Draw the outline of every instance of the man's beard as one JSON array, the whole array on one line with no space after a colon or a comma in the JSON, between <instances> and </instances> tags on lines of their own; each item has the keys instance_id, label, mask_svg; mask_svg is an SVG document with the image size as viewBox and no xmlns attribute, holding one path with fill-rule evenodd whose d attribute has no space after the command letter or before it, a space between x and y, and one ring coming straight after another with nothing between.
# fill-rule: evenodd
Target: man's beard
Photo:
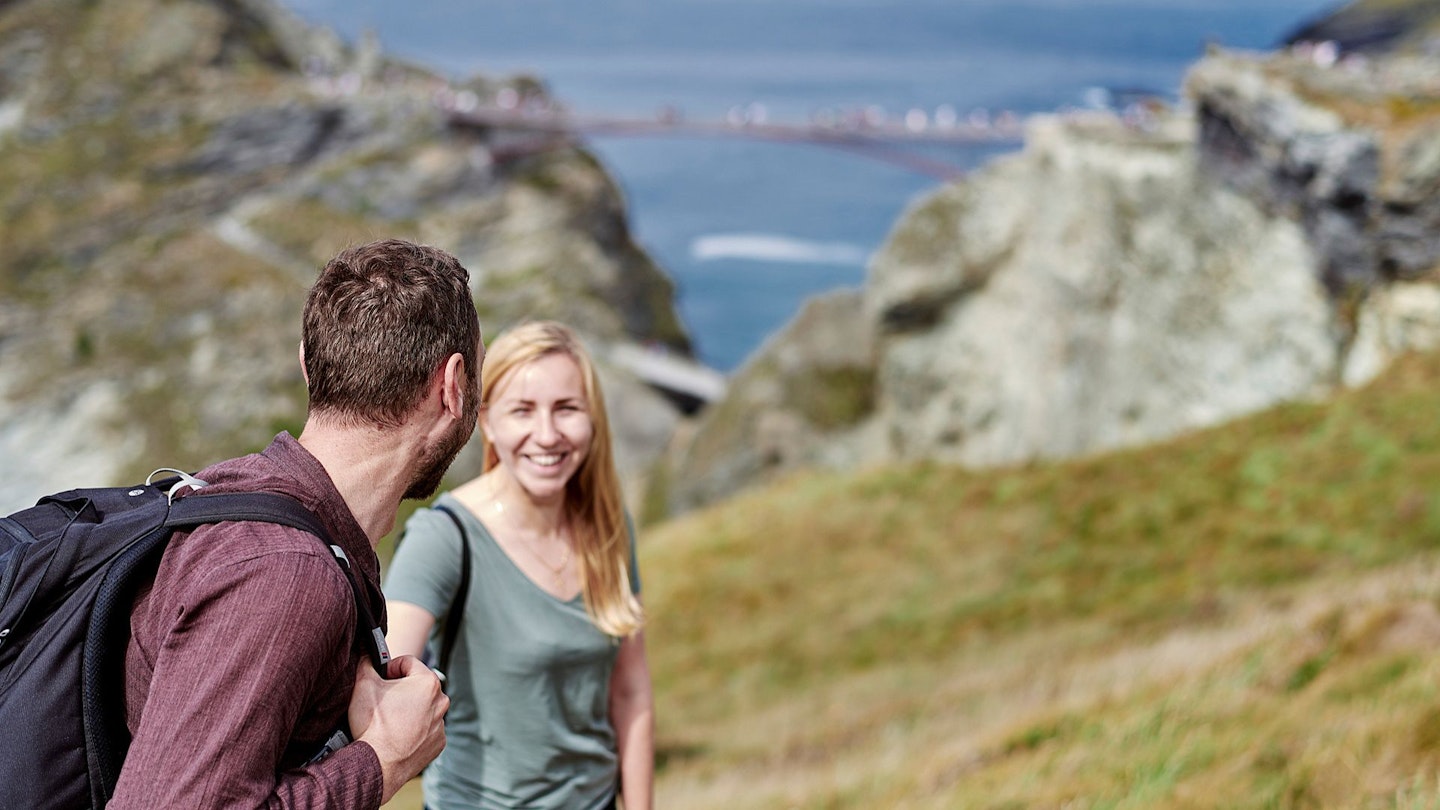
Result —
<instances>
[{"instance_id":1,"label":"man's beard","mask_svg":"<svg viewBox=\"0 0 1440 810\"><path fill-rule=\"evenodd\" d=\"M467 391L462 418L445 437L422 457L419 470L404 494L402 499L428 499L436 492L451 464L472 435L478 414L479 395L477 391Z\"/></svg>"}]
</instances>

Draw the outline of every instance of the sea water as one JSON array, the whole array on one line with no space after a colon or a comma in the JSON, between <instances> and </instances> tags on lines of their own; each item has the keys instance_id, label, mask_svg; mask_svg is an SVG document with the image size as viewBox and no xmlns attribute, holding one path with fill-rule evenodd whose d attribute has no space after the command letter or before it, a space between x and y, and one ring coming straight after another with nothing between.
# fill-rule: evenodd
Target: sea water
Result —
<instances>
[{"instance_id":1,"label":"sea water","mask_svg":"<svg viewBox=\"0 0 1440 810\"><path fill-rule=\"evenodd\" d=\"M1107 91L1132 91L1177 100L1185 71L1210 43L1241 49L1270 49L1303 22L1333 7L1331 0L518 0L435 0L404 4L386 0L291 0L292 9L353 39L370 30L388 51L450 75L530 73L543 80L564 106L577 113L652 117L665 109L688 120L719 120L742 113L774 123L804 123L819 115L846 115L867 109L891 121L912 111L965 117L1044 112L1104 103ZM593 137L589 143L626 194L634 235L678 285L678 307L701 360L727 373L739 367L815 293L863 284L867 259L878 248L907 205L945 180L864 153L737 138ZM1013 146L927 146L923 156L969 170Z\"/></svg>"}]
</instances>

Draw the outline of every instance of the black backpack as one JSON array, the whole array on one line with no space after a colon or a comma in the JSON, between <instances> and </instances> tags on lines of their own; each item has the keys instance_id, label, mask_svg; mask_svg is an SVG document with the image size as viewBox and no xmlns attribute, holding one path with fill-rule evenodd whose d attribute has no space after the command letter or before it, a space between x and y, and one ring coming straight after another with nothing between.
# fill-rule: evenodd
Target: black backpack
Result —
<instances>
[{"instance_id":1,"label":"black backpack","mask_svg":"<svg viewBox=\"0 0 1440 810\"><path fill-rule=\"evenodd\" d=\"M312 533L330 548L354 590L357 609L356 642L366 644L376 669L384 676L389 654L342 550L331 544L320 520L294 499L274 493L193 494L173 499L178 488L204 484L182 473L180 478L128 487L77 489L42 498L35 506L0 519L0 727L8 740L0 764L0 809L102 807L112 796L130 739L125 721L123 663L131 604L138 585L152 578L171 533L223 521L257 521L282 524ZM316 759L348 740L337 732Z\"/></svg>"}]
</instances>

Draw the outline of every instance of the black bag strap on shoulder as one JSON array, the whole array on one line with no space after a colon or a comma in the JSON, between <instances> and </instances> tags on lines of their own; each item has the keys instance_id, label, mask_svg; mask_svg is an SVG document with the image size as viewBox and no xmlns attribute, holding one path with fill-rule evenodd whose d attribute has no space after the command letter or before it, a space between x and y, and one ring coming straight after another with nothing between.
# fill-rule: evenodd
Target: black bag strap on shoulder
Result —
<instances>
[{"instance_id":1,"label":"black bag strap on shoulder","mask_svg":"<svg viewBox=\"0 0 1440 810\"><path fill-rule=\"evenodd\" d=\"M166 521L168 527L177 530L225 521L256 521L281 524L306 531L330 543L329 533L318 517L294 498L282 494L267 492L240 492L218 494L200 493L173 500Z\"/></svg>"},{"instance_id":2,"label":"black bag strap on shoulder","mask_svg":"<svg viewBox=\"0 0 1440 810\"><path fill-rule=\"evenodd\" d=\"M461 574L458 588L447 615L437 662L437 667L441 673L447 673L450 658L456 643L461 626L470 583L472 565L469 535L459 517L449 508L443 505L435 505L435 509L447 515L455 525L459 533L461 552Z\"/></svg>"}]
</instances>

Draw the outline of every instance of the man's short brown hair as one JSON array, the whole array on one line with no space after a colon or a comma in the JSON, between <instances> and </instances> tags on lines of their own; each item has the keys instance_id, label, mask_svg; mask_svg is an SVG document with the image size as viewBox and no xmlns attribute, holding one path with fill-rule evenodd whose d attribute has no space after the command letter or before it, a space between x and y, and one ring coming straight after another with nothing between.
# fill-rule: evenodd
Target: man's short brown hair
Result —
<instances>
[{"instance_id":1,"label":"man's short brown hair","mask_svg":"<svg viewBox=\"0 0 1440 810\"><path fill-rule=\"evenodd\" d=\"M387 239L345 249L326 264L309 293L303 315L302 340L311 414L327 413L384 427L395 427L423 397L432 375L452 353L460 353L465 361L467 395L478 400L479 366L476 355L481 332L469 285L469 272L447 251L398 239Z\"/></svg>"}]
</instances>

